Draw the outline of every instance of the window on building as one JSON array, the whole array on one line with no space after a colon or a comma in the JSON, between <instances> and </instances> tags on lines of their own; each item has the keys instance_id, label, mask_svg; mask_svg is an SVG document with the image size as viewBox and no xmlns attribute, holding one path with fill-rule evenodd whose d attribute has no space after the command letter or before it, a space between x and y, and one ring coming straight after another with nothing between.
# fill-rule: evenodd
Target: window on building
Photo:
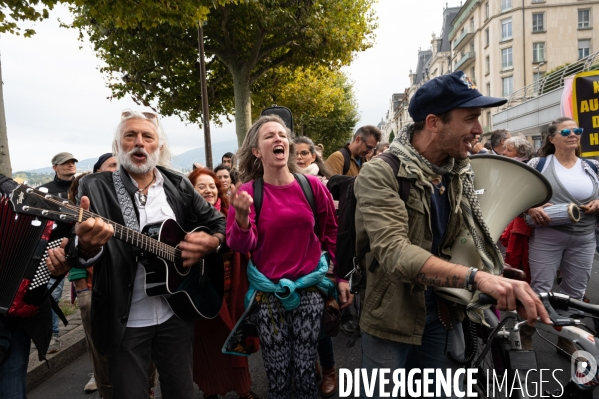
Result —
<instances>
[{"instance_id":1,"label":"window on building","mask_svg":"<svg viewBox=\"0 0 599 399\"><path fill-rule=\"evenodd\" d=\"M590 39L586 39L582 40L578 40L578 59L580 59L589 56L590 52Z\"/></svg>"},{"instance_id":2,"label":"window on building","mask_svg":"<svg viewBox=\"0 0 599 399\"><path fill-rule=\"evenodd\" d=\"M470 20L470 33L473 33L474 31L474 18L473 16Z\"/></svg>"},{"instance_id":3,"label":"window on building","mask_svg":"<svg viewBox=\"0 0 599 399\"><path fill-rule=\"evenodd\" d=\"M501 50L502 56L502 69L508 69L513 67L513 62L512 47L508 47L510 48L503 49Z\"/></svg>"},{"instance_id":4,"label":"window on building","mask_svg":"<svg viewBox=\"0 0 599 399\"><path fill-rule=\"evenodd\" d=\"M503 97L507 97L511 95L513 92L513 76L509 76L511 77L502 78L502 88L503 86L502 95Z\"/></svg>"},{"instance_id":5,"label":"window on building","mask_svg":"<svg viewBox=\"0 0 599 399\"><path fill-rule=\"evenodd\" d=\"M579 9L578 12L578 28L589 28L590 26L590 9Z\"/></svg>"},{"instance_id":6,"label":"window on building","mask_svg":"<svg viewBox=\"0 0 599 399\"><path fill-rule=\"evenodd\" d=\"M488 46L490 42L490 33L489 28L486 28L485 31L485 46Z\"/></svg>"},{"instance_id":7,"label":"window on building","mask_svg":"<svg viewBox=\"0 0 599 399\"><path fill-rule=\"evenodd\" d=\"M539 93L540 89L540 81L542 77L543 73L536 71L538 72L533 72L533 87L534 93L535 95Z\"/></svg>"},{"instance_id":8,"label":"window on building","mask_svg":"<svg viewBox=\"0 0 599 399\"><path fill-rule=\"evenodd\" d=\"M512 7L512 1L510 0L501 0L501 10L502 12L510 10Z\"/></svg>"},{"instance_id":9,"label":"window on building","mask_svg":"<svg viewBox=\"0 0 599 399\"><path fill-rule=\"evenodd\" d=\"M490 130L491 124L491 113L492 112L488 111L486 113L487 118L486 123L487 121L486 125Z\"/></svg>"},{"instance_id":10,"label":"window on building","mask_svg":"<svg viewBox=\"0 0 599 399\"><path fill-rule=\"evenodd\" d=\"M476 78L475 73L475 67L473 67L475 66L471 67L470 73L470 77L473 82L475 82Z\"/></svg>"},{"instance_id":11,"label":"window on building","mask_svg":"<svg viewBox=\"0 0 599 399\"><path fill-rule=\"evenodd\" d=\"M489 3L490 2L486 2L485 5L485 19L488 19L490 14Z\"/></svg>"},{"instance_id":12,"label":"window on building","mask_svg":"<svg viewBox=\"0 0 599 399\"><path fill-rule=\"evenodd\" d=\"M488 83L486 85L487 96L491 96L491 85L492 84Z\"/></svg>"},{"instance_id":13,"label":"window on building","mask_svg":"<svg viewBox=\"0 0 599 399\"><path fill-rule=\"evenodd\" d=\"M512 20L513 19L509 18L501 21L502 29L502 34L501 39L504 40L511 39L512 37Z\"/></svg>"},{"instance_id":14,"label":"window on building","mask_svg":"<svg viewBox=\"0 0 599 399\"><path fill-rule=\"evenodd\" d=\"M533 63L537 63L545 61L545 43L533 43Z\"/></svg>"},{"instance_id":15,"label":"window on building","mask_svg":"<svg viewBox=\"0 0 599 399\"><path fill-rule=\"evenodd\" d=\"M485 62L486 68L485 70L487 75L488 74L490 73L490 56L486 56Z\"/></svg>"},{"instance_id":16,"label":"window on building","mask_svg":"<svg viewBox=\"0 0 599 399\"><path fill-rule=\"evenodd\" d=\"M544 13L534 13L533 12L532 17L533 32L541 32L545 30L544 25Z\"/></svg>"}]
</instances>

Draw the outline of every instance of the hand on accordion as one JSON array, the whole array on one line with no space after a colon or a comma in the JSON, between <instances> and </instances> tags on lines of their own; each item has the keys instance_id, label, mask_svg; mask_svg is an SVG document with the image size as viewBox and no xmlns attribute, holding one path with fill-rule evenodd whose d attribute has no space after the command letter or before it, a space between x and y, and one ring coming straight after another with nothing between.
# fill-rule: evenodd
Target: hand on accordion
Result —
<instances>
[{"instance_id":1,"label":"hand on accordion","mask_svg":"<svg viewBox=\"0 0 599 399\"><path fill-rule=\"evenodd\" d=\"M69 240L66 238L64 238L61 243L60 247L51 249L48 250L48 256L46 260L46 264L49 271L52 276L60 276L66 274L71 268L67 259L65 255L65 248L67 245Z\"/></svg>"}]
</instances>

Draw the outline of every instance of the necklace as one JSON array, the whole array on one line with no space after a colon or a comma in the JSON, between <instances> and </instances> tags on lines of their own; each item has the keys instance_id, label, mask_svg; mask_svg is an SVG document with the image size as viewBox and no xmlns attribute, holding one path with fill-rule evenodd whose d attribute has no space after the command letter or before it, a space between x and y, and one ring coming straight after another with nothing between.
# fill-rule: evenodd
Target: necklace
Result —
<instances>
[{"instance_id":1,"label":"necklace","mask_svg":"<svg viewBox=\"0 0 599 399\"><path fill-rule=\"evenodd\" d=\"M147 202L147 195L143 193L150 185L154 183L155 179L155 175L154 175L152 180L151 181L147 186L142 189L139 189L138 192L140 203L143 206L145 206Z\"/></svg>"},{"instance_id":2,"label":"necklace","mask_svg":"<svg viewBox=\"0 0 599 399\"><path fill-rule=\"evenodd\" d=\"M439 195L443 195L445 191L445 188L442 181L442 177L438 176L432 180L433 185L439 190Z\"/></svg>"}]
</instances>

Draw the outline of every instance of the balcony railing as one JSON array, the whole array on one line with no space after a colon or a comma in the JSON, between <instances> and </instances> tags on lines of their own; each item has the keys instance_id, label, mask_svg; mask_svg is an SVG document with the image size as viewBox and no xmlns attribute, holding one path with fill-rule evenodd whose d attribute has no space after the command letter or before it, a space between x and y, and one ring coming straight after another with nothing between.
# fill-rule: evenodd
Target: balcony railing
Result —
<instances>
[{"instance_id":1,"label":"balcony railing","mask_svg":"<svg viewBox=\"0 0 599 399\"><path fill-rule=\"evenodd\" d=\"M454 69L456 71L462 69L460 68L466 66L469 62L474 60L475 58L475 52L473 51L469 51L471 52L468 52L455 64Z\"/></svg>"},{"instance_id":2,"label":"balcony railing","mask_svg":"<svg viewBox=\"0 0 599 399\"><path fill-rule=\"evenodd\" d=\"M453 51L459 51L468 41L473 35L472 29L468 28L466 28L454 41L453 47Z\"/></svg>"},{"instance_id":3,"label":"balcony railing","mask_svg":"<svg viewBox=\"0 0 599 399\"><path fill-rule=\"evenodd\" d=\"M597 52L564 67L550 73L546 73L541 79L514 92L508 98L508 102L500 109L506 109L514 106L520 103L564 87L564 78L574 75L580 72L598 70L599 68L599 52Z\"/></svg>"},{"instance_id":4,"label":"balcony railing","mask_svg":"<svg viewBox=\"0 0 599 399\"><path fill-rule=\"evenodd\" d=\"M470 14L470 13L474 8L481 0L469 0L462 8L460 15L457 20L454 21L452 25L454 28L450 33L448 37L451 41L456 34L457 34L457 30L461 27L461 25L464 21Z\"/></svg>"}]
</instances>

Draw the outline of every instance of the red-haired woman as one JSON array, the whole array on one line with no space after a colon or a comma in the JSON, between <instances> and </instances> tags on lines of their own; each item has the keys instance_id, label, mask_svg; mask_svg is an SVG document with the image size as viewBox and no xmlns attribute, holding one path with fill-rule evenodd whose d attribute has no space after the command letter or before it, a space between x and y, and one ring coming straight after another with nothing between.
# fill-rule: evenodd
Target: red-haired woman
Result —
<instances>
[{"instance_id":1,"label":"red-haired woman","mask_svg":"<svg viewBox=\"0 0 599 399\"><path fill-rule=\"evenodd\" d=\"M210 320L203 319L196 321L195 328L193 378L203 392L205 398L217 398L221 395L225 395L230 391L235 391L240 398L253 399L258 397L250 390L252 381L250 376L247 358L222 354L221 349L227 337L244 311L244 296L248 289L247 268L248 257L233 251L224 252L225 286L224 301L218 317ZM226 192L216 174L209 169L199 168L190 173L189 178L197 192L227 218L229 202Z\"/></svg>"}]
</instances>

